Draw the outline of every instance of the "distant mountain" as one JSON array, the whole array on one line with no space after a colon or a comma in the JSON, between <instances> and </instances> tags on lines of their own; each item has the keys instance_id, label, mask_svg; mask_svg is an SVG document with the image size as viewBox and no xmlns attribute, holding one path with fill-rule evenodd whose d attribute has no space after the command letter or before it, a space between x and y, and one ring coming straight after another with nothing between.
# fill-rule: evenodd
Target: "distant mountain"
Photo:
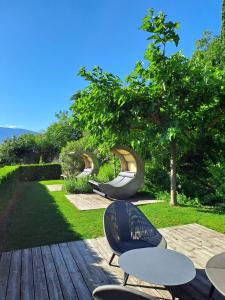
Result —
<instances>
[{"instance_id":1,"label":"distant mountain","mask_svg":"<svg viewBox=\"0 0 225 300\"><path fill-rule=\"evenodd\" d=\"M0 143L7 139L12 137L15 136L17 137L23 134L33 134L37 133L29 130L16 128L0 127Z\"/></svg>"}]
</instances>

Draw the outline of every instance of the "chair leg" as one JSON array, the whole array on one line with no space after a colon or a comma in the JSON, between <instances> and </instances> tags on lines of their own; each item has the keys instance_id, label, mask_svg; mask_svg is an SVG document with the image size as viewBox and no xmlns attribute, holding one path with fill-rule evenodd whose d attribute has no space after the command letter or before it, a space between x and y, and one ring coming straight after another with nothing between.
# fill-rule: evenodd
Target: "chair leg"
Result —
<instances>
[{"instance_id":1,"label":"chair leg","mask_svg":"<svg viewBox=\"0 0 225 300\"><path fill-rule=\"evenodd\" d=\"M211 298L213 293L215 289L214 285L211 285L211 287L209 293L209 298Z\"/></svg>"},{"instance_id":2,"label":"chair leg","mask_svg":"<svg viewBox=\"0 0 225 300\"><path fill-rule=\"evenodd\" d=\"M125 273L124 274L124 278L123 285L124 287L127 283L127 279L128 281L129 274Z\"/></svg>"},{"instance_id":3,"label":"chair leg","mask_svg":"<svg viewBox=\"0 0 225 300\"><path fill-rule=\"evenodd\" d=\"M109 265L113 265L111 264L115 256L115 253L113 253L109 261Z\"/></svg>"}]
</instances>

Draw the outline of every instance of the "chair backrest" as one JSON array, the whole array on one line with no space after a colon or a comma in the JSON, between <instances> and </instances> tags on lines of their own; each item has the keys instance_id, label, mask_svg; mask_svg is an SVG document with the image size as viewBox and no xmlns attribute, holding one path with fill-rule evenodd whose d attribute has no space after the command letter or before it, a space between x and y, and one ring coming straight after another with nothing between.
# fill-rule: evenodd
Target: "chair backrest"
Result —
<instances>
[{"instance_id":1,"label":"chair backrest","mask_svg":"<svg viewBox=\"0 0 225 300\"><path fill-rule=\"evenodd\" d=\"M113 285L107 285L96 288L93 293L93 298L96 300L156 300L156 298L154 298L142 292L132 289L125 287Z\"/></svg>"},{"instance_id":2,"label":"chair backrest","mask_svg":"<svg viewBox=\"0 0 225 300\"><path fill-rule=\"evenodd\" d=\"M104 216L104 227L105 235L111 248L116 250L121 241L140 240L144 240L149 242L153 247L159 245L163 237L140 210L139 208L134 205L130 202L123 200L117 200L109 205L106 210Z\"/></svg>"}]
</instances>

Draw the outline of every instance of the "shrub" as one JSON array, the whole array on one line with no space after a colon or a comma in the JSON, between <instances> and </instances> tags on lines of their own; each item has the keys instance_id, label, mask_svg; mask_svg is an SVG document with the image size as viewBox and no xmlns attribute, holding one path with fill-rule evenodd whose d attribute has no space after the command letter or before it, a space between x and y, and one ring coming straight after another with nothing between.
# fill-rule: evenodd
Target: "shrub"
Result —
<instances>
[{"instance_id":1,"label":"shrub","mask_svg":"<svg viewBox=\"0 0 225 300\"><path fill-rule=\"evenodd\" d=\"M221 202L225 202L225 162L222 163L212 164L208 168L211 175L210 182L211 186L214 188L215 192L216 199Z\"/></svg>"},{"instance_id":2,"label":"shrub","mask_svg":"<svg viewBox=\"0 0 225 300\"><path fill-rule=\"evenodd\" d=\"M42 180L59 179L61 174L61 168L60 164L40 164L38 165L28 165L20 166L20 180L23 181L37 181Z\"/></svg>"},{"instance_id":3,"label":"shrub","mask_svg":"<svg viewBox=\"0 0 225 300\"><path fill-rule=\"evenodd\" d=\"M169 190L170 184L168 170L166 169L161 165L155 162L150 161L146 161L145 164L145 180L143 190L150 192L154 194L164 190Z\"/></svg>"},{"instance_id":4,"label":"shrub","mask_svg":"<svg viewBox=\"0 0 225 300\"><path fill-rule=\"evenodd\" d=\"M184 195L185 194L179 194L178 192L177 197L177 202L179 206L199 207L201 206L201 204L198 198L193 198L193 199ZM170 193L169 193L165 191L163 192L161 191L156 193L156 198L163 201L168 202L170 201Z\"/></svg>"},{"instance_id":5,"label":"shrub","mask_svg":"<svg viewBox=\"0 0 225 300\"><path fill-rule=\"evenodd\" d=\"M96 179L96 181L102 182L106 182L111 181L114 177L114 170L113 163L109 162L110 163L103 164L100 168L98 173L95 179Z\"/></svg>"},{"instance_id":6,"label":"shrub","mask_svg":"<svg viewBox=\"0 0 225 300\"><path fill-rule=\"evenodd\" d=\"M80 139L75 141L72 141L68 142L66 146L62 148L60 155L60 159L62 166L63 173L68 176L76 176L84 167L84 163L82 159L80 158L79 153L83 152L83 151L87 150L87 148L89 136L85 136ZM72 152L75 154L71 155L71 153Z\"/></svg>"},{"instance_id":7,"label":"shrub","mask_svg":"<svg viewBox=\"0 0 225 300\"><path fill-rule=\"evenodd\" d=\"M1 168L0 169L0 184L4 182L9 177L11 177L12 173L13 173L20 168L18 167L20 166L6 166Z\"/></svg>"},{"instance_id":8,"label":"shrub","mask_svg":"<svg viewBox=\"0 0 225 300\"><path fill-rule=\"evenodd\" d=\"M8 203L8 202L12 197L16 190L19 179L19 173L20 171L18 166L8 166L0 169L0 216L2 212L5 209Z\"/></svg>"},{"instance_id":9,"label":"shrub","mask_svg":"<svg viewBox=\"0 0 225 300\"><path fill-rule=\"evenodd\" d=\"M88 175L87 177L79 178L70 178L65 180L64 185L65 190L69 193L75 194L82 193L88 193L92 192L92 189L88 181L90 178Z\"/></svg>"}]
</instances>

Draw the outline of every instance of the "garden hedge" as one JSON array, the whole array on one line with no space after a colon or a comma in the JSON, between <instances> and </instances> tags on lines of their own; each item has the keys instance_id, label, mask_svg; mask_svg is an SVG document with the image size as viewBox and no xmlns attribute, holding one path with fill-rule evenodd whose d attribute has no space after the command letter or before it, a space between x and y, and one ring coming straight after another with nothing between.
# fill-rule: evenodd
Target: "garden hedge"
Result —
<instances>
[{"instance_id":1,"label":"garden hedge","mask_svg":"<svg viewBox=\"0 0 225 300\"><path fill-rule=\"evenodd\" d=\"M17 166L8 166L6 167L0 168L0 214L1 216L1 212L4 211L5 207L6 207L8 202L12 197L17 187L17 186L19 179L19 167Z\"/></svg>"},{"instance_id":2,"label":"garden hedge","mask_svg":"<svg viewBox=\"0 0 225 300\"><path fill-rule=\"evenodd\" d=\"M40 164L38 165L26 165L20 166L20 180L23 181L36 181L43 180L60 179L61 172L61 168L60 164Z\"/></svg>"},{"instance_id":3,"label":"garden hedge","mask_svg":"<svg viewBox=\"0 0 225 300\"><path fill-rule=\"evenodd\" d=\"M19 181L34 181L54 179L59 179L61 174L61 166L58 164L41 164L37 165L30 165L10 166L6 166L0 169L0 218L2 213L7 206L9 201L13 196L17 188Z\"/></svg>"}]
</instances>

